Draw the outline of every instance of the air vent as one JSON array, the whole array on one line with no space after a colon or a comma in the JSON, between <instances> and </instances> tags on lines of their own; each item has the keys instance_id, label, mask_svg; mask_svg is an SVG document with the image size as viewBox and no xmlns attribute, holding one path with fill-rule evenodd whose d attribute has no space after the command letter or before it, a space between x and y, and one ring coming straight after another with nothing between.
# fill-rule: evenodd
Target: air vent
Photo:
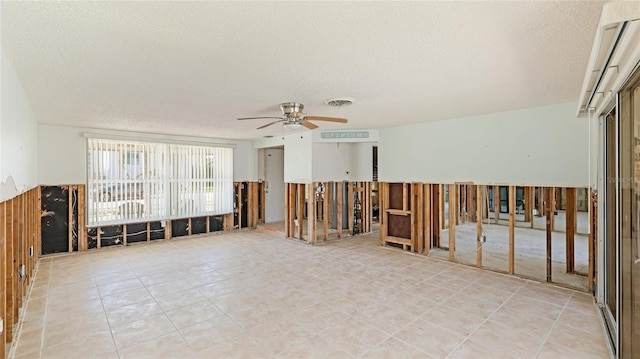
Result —
<instances>
[{"instance_id":1,"label":"air vent","mask_svg":"<svg viewBox=\"0 0 640 359\"><path fill-rule=\"evenodd\" d=\"M346 97L339 97L341 98L336 98L326 99L324 102L328 105L332 106L333 107L339 107L346 106L350 105L354 103L355 99Z\"/></svg>"}]
</instances>

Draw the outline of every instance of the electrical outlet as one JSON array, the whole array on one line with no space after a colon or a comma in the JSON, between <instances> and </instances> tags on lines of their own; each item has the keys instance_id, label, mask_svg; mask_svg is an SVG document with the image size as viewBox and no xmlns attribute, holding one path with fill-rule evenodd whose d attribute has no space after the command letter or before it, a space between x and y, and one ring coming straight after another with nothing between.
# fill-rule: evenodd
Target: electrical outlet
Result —
<instances>
[{"instance_id":1,"label":"electrical outlet","mask_svg":"<svg viewBox=\"0 0 640 359\"><path fill-rule=\"evenodd\" d=\"M30 246L29 251L29 256L32 257L34 252L34 250L33 246Z\"/></svg>"},{"instance_id":2,"label":"electrical outlet","mask_svg":"<svg viewBox=\"0 0 640 359\"><path fill-rule=\"evenodd\" d=\"M3 318L0 318L0 333L2 333L4 331Z\"/></svg>"},{"instance_id":3,"label":"electrical outlet","mask_svg":"<svg viewBox=\"0 0 640 359\"><path fill-rule=\"evenodd\" d=\"M479 237L478 236L477 240L482 243L486 243L486 235L483 235Z\"/></svg>"},{"instance_id":4,"label":"electrical outlet","mask_svg":"<svg viewBox=\"0 0 640 359\"><path fill-rule=\"evenodd\" d=\"M26 268L24 264L23 264L19 266L18 273L20 279L21 279L25 276L25 272Z\"/></svg>"}]
</instances>

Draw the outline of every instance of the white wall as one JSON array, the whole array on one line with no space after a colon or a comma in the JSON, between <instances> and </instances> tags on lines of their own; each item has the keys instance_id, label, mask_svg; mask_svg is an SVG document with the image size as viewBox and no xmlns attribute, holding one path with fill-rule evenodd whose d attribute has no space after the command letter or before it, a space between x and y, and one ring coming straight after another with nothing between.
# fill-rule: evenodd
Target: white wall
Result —
<instances>
[{"instance_id":1,"label":"white wall","mask_svg":"<svg viewBox=\"0 0 640 359\"><path fill-rule=\"evenodd\" d=\"M310 183L312 180L312 140L310 135L306 134L302 135L294 135L286 136L284 140L284 181L288 183Z\"/></svg>"},{"instance_id":2,"label":"white wall","mask_svg":"<svg viewBox=\"0 0 640 359\"><path fill-rule=\"evenodd\" d=\"M0 202L9 199L37 185L37 151L38 147L37 136L37 124L32 109L12 66L0 48L1 85L0 104Z\"/></svg>"},{"instance_id":3,"label":"white wall","mask_svg":"<svg viewBox=\"0 0 640 359\"><path fill-rule=\"evenodd\" d=\"M86 140L84 136L84 132L111 134L118 132L83 128L40 124L38 130L39 149L38 154L38 183L46 185L69 184L79 184L86 183ZM235 144L234 159L234 181L257 181L257 155L249 141L240 141L209 139L218 143ZM175 136L164 136L169 139L188 140L193 138Z\"/></svg>"},{"instance_id":4,"label":"white wall","mask_svg":"<svg viewBox=\"0 0 640 359\"><path fill-rule=\"evenodd\" d=\"M265 196L265 223L284 221L285 207L284 170L284 150L280 148L273 148L269 149L264 149L264 176L261 178L266 181Z\"/></svg>"},{"instance_id":5,"label":"white wall","mask_svg":"<svg viewBox=\"0 0 640 359\"><path fill-rule=\"evenodd\" d=\"M313 160L312 164L313 180L317 182L350 180L354 174L354 157L353 159L354 147L352 143L313 143L312 150L312 156Z\"/></svg>"},{"instance_id":6,"label":"white wall","mask_svg":"<svg viewBox=\"0 0 640 359\"><path fill-rule=\"evenodd\" d=\"M575 118L576 102L542 107L390 128L380 130L379 150L379 181L402 182L414 181L438 183L451 183L457 181L472 181L479 184L543 185L566 186L584 186L588 185L589 131L589 121Z\"/></svg>"}]
</instances>

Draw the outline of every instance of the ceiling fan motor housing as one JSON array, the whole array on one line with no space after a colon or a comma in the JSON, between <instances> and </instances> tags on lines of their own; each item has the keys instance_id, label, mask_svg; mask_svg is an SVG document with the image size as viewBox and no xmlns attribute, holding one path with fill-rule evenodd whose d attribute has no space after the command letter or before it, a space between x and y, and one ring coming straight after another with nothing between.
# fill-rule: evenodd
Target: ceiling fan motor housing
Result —
<instances>
[{"instance_id":1,"label":"ceiling fan motor housing","mask_svg":"<svg viewBox=\"0 0 640 359\"><path fill-rule=\"evenodd\" d=\"M293 113L300 113L304 110L304 105L300 103L292 102L281 103L280 107L284 115L289 115Z\"/></svg>"}]
</instances>

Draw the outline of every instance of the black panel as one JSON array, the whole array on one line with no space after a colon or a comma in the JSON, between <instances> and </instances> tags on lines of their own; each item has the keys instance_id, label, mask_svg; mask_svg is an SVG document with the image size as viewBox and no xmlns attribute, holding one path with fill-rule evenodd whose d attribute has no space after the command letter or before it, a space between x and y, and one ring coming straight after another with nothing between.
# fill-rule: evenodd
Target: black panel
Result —
<instances>
[{"instance_id":1,"label":"black panel","mask_svg":"<svg viewBox=\"0 0 640 359\"><path fill-rule=\"evenodd\" d=\"M172 237L178 237L188 235L188 219L177 219L171 221L172 231Z\"/></svg>"},{"instance_id":2,"label":"black panel","mask_svg":"<svg viewBox=\"0 0 640 359\"><path fill-rule=\"evenodd\" d=\"M87 239L88 245L88 249L92 249L97 248L97 228L89 228L88 231Z\"/></svg>"},{"instance_id":3,"label":"black panel","mask_svg":"<svg viewBox=\"0 0 640 359\"><path fill-rule=\"evenodd\" d=\"M159 222L150 222L150 239L153 240L164 239L165 234L165 230L161 222L157 221Z\"/></svg>"},{"instance_id":4,"label":"black panel","mask_svg":"<svg viewBox=\"0 0 640 359\"><path fill-rule=\"evenodd\" d=\"M147 240L147 227L146 223L140 223L136 224L127 224L127 242L129 243L142 242Z\"/></svg>"},{"instance_id":5,"label":"black panel","mask_svg":"<svg viewBox=\"0 0 640 359\"><path fill-rule=\"evenodd\" d=\"M241 228L245 228L248 227L248 213L249 209L248 202L248 182L242 182L241 184L242 188L241 197L241 201L242 205L241 210Z\"/></svg>"},{"instance_id":6,"label":"black panel","mask_svg":"<svg viewBox=\"0 0 640 359\"><path fill-rule=\"evenodd\" d=\"M196 218L192 218L191 221L191 230L192 234L195 234L206 233L206 227L207 217L198 217Z\"/></svg>"},{"instance_id":7,"label":"black panel","mask_svg":"<svg viewBox=\"0 0 640 359\"><path fill-rule=\"evenodd\" d=\"M115 245L119 245L123 244L123 229L121 225L110 226L100 227L101 231L101 247L103 247Z\"/></svg>"},{"instance_id":8,"label":"black panel","mask_svg":"<svg viewBox=\"0 0 640 359\"><path fill-rule=\"evenodd\" d=\"M41 225L42 247L42 254L46 254L69 251L68 231L69 227L68 220L68 191L66 187L54 186L43 186L41 192Z\"/></svg>"},{"instance_id":9,"label":"black panel","mask_svg":"<svg viewBox=\"0 0 640 359\"><path fill-rule=\"evenodd\" d=\"M210 217L209 216L210 228L210 232L221 231L223 230L223 217L221 216L212 217L214 216Z\"/></svg>"}]
</instances>

